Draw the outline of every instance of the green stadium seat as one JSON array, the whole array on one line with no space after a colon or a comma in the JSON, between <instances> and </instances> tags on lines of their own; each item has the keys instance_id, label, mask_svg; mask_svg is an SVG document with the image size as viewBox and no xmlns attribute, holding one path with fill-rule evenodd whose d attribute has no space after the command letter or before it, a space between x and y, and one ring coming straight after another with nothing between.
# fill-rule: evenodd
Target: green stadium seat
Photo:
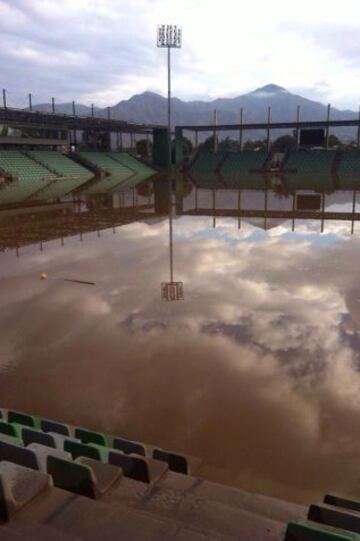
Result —
<instances>
[{"instance_id":1,"label":"green stadium seat","mask_svg":"<svg viewBox=\"0 0 360 541\"><path fill-rule=\"evenodd\" d=\"M12 410L8 410L8 422L31 427L37 427L38 423L36 417L32 416L33 415L26 414Z\"/></svg>"},{"instance_id":2,"label":"green stadium seat","mask_svg":"<svg viewBox=\"0 0 360 541\"><path fill-rule=\"evenodd\" d=\"M105 436L101 433L88 430L81 428L75 428L75 437L81 440L82 443L94 443L94 444L106 446L107 444L107 440Z\"/></svg>"},{"instance_id":3,"label":"green stadium seat","mask_svg":"<svg viewBox=\"0 0 360 541\"><path fill-rule=\"evenodd\" d=\"M8 521L14 514L51 486L51 480L49 475L24 467L3 460L0 464L0 523Z\"/></svg>"},{"instance_id":4,"label":"green stadium seat","mask_svg":"<svg viewBox=\"0 0 360 541\"><path fill-rule=\"evenodd\" d=\"M44 432L51 432L61 434L65 436L70 436L70 431L68 426L62 423L57 422L45 419L42 419L40 422L41 430Z\"/></svg>"},{"instance_id":5,"label":"green stadium seat","mask_svg":"<svg viewBox=\"0 0 360 541\"><path fill-rule=\"evenodd\" d=\"M15 437L19 437L20 433L18 427L4 421L0 421L0 434L5 434L9 436Z\"/></svg>"},{"instance_id":6,"label":"green stadium seat","mask_svg":"<svg viewBox=\"0 0 360 541\"><path fill-rule=\"evenodd\" d=\"M145 448L142 444L121 438L117 437L114 437L113 442L113 448L116 449L121 450L123 453L128 454L136 454L145 456L146 452L145 453Z\"/></svg>"},{"instance_id":7,"label":"green stadium seat","mask_svg":"<svg viewBox=\"0 0 360 541\"><path fill-rule=\"evenodd\" d=\"M45 446L55 448L56 446L54 437L50 434L35 430L27 428L22 428L22 437L25 447L33 443L37 443Z\"/></svg>"},{"instance_id":8,"label":"green stadium seat","mask_svg":"<svg viewBox=\"0 0 360 541\"><path fill-rule=\"evenodd\" d=\"M288 523L284 541L359 541L360 538L357 534L319 524L309 521L299 521L299 522Z\"/></svg>"},{"instance_id":9,"label":"green stadium seat","mask_svg":"<svg viewBox=\"0 0 360 541\"><path fill-rule=\"evenodd\" d=\"M64 440L64 450L70 453L73 459L75 459L78 457L85 457L101 461L101 456L99 450L95 446L87 445L83 443L70 440Z\"/></svg>"},{"instance_id":10,"label":"green stadium seat","mask_svg":"<svg viewBox=\"0 0 360 541\"><path fill-rule=\"evenodd\" d=\"M328 525L333 527L360 533L360 514L354 511L344 509L334 506L326 504L316 504L310 506L307 518L312 521Z\"/></svg>"},{"instance_id":11,"label":"green stadium seat","mask_svg":"<svg viewBox=\"0 0 360 541\"><path fill-rule=\"evenodd\" d=\"M160 460L166 462L168 465L170 470L177 473L188 474L188 466L186 458L184 456L157 448L153 450L153 458L156 460Z\"/></svg>"}]
</instances>

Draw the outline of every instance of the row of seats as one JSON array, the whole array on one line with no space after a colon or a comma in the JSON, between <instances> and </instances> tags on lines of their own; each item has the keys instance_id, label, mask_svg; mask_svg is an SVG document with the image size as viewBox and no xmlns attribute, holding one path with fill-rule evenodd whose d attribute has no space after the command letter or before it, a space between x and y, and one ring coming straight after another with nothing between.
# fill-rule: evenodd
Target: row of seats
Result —
<instances>
[{"instance_id":1,"label":"row of seats","mask_svg":"<svg viewBox=\"0 0 360 541\"><path fill-rule=\"evenodd\" d=\"M219 166L221 162L224 158L225 154L221 152L216 153L203 150L199 150L195 158L190 167L191 173L210 173L215 171Z\"/></svg>"},{"instance_id":2,"label":"row of seats","mask_svg":"<svg viewBox=\"0 0 360 541\"><path fill-rule=\"evenodd\" d=\"M191 181L199 188L211 190L218 189L255 189L255 190L259 189L264 190L267 186L266 178L264 175L253 173L248 173L240 172L236 174L225 176L222 172L216 175L203 175L196 173L191 173Z\"/></svg>"},{"instance_id":3,"label":"row of seats","mask_svg":"<svg viewBox=\"0 0 360 541\"><path fill-rule=\"evenodd\" d=\"M29 157L53 171L59 176L64 177L80 178L86 180L90 179L94 174L84 167L61 153L56 151L31 151L25 152Z\"/></svg>"},{"instance_id":4,"label":"row of seats","mask_svg":"<svg viewBox=\"0 0 360 541\"><path fill-rule=\"evenodd\" d=\"M154 173L154 170L147 165L142 162L129 154L122 152L109 152L106 154L116 161L124 165L138 174L142 174L149 175Z\"/></svg>"},{"instance_id":5,"label":"row of seats","mask_svg":"<svg viewBox=\"0 0 360 541\"><path fill-rule=\"evenodd\" d=\"M166 462L171 470L186 474L190 473L192 465L195 459L138 442L131 441L123 438L89 430L33 416L20 412L10 410L0 414L0 434L22 441L26 445L30 443L35 443L55 448L71 452L73 457L84 456L102 461L107 461L113 452L120 451L128 455L133 453L144 457L142 469L147 472L143 478L150 476L147 465L147 460L162 460Z\"/></svg>"},{"instance_id":6,"label":"row of seats","mask_svg":"<svg viewBox=\"0 0 360 541\"><path fill-rule=\"evenodd\" d=\"M29 200L44 201L59 199L65 196L78 188L88 181L82 177L65 177L45 185L40 191L36 191L33 195L29 197ZM0 203L2 198L0 192Z\"/></svg>"},{"instance_id":7,"label":"row of seats","mask_svg":"<svg viewBox=\"0 0 360 541\"><path fill-rule=\"evenodd\" d=\"M312 150L310 151L295 151L289 153L286 161L282 166L283 169L288 170L293 170L301 174L309 174L311 175L331 173L336 155L336 150Z\"/></svg>"},{"instance_id":8,"label":"row of seats","mask_svg":"<svg viewBox=\"0 0 360 541\"><path fill-rule=\"evenodd\" d=\"M360 178L360 150L356 149L351 150L342 152L337 172L340 179L344 179L346 180L350 179L359 180Z\"/></svg>"},{"instance_id":9,"label":"row of seats","mask_svg":"<svg viewBox=\"0 0 360 541\"><path fill-rule=\"evenodd\" d=\"M80 157L84 159L88 163L92 165L96 168L106 172L117 177L120 177L124 179L130 177L135 173L134 170L125 165L119 161L111 157L109 153L103 152L87 151L83 151L78 153Z\"/></svg>"},{"instance_id":10,"label":"row of seats","mask_svg":"<svg viewBox=\"0 0 360 541\"><path fill-rule=\"evenodd\" d=\"M134 174L130 177L126 178L114 174L109 176L95 179L90 185L88 185L80 192L87 195L101 194L114 192L128 190L134 187L145 180L150 176L148 175Z\"/></svg>"},{"instance_id":11,"label":"row of seats","mask_svg":"<svg viewBox=\"0 0 360 541\"><path fill-rule=\"evenodd\" d=\"M269 154L265 151L243 151L241 152L232 152L228 154L220 169L222 175L229 177L240 172L248 172L252 170L262 170Z\"/></svg>"},{"instance_id":12,"label":"row of seats","mask_svg":"<svg viewBox=\"0 0 360 541\"><path fill-rule=\"evenodd\" d=\"M254 541L354 541L360 540L360 499L336 494L327 494L323 502L306 507L216 484L197 477L175 473L169 455L180 456L157 448L152 449L152 458L146 458L147 445L11 410L0 410L0 524L0 538L9 541L38 521L37 531L43 533L43 539L52 539L63 534L62 539L128 539L139 540L157 539L190 541L250 539ZM148 465L149 478L143 479L144 470L137 467L140 463ZM11 521L15 512L21 515L20 521Z\"/></svg>"},{"instance_id":13,"label":"row of seats","mask_svg":"<svg viewBox=\"0 0 360 541\"><path fill-rule=\"evenodd\" d=\"M34 178L30 180L22 178L16 181L6 182L4 185L0 186L0 205L6 205L25 201L31 197L32 195L50 185L53 181L47 181L40 178Z\"/></svg>"},{"instance_id":14,"label":"row of seats","mask_svg":"<svg viewBox=\"0 0 360 541\"><path fill-rule=\"evenodd\" d=\"M322 503L310 505L307 515L307 519L289 523L286 532L285 541L358 541L360 538L360 499L338 494L326 494Z\"/></svg>"},{"instance_id":15,"label":"row of seats","mask_svg":"<svg viewBox=\"0 0 360 541\"><path fill-rule=\"evenodd\" d=\"M43 179L50 180L55 179L57 175L44 166L30 158L20 151L16 150L0 150L0 169L2 169L17 179L31 182Z\"/></svg>"}]
</instances>

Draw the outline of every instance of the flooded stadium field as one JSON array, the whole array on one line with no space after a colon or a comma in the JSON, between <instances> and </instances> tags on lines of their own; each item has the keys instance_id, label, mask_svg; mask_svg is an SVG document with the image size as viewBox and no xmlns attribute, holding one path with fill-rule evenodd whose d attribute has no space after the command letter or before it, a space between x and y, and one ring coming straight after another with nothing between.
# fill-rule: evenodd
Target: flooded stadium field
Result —
<instances>
[{"instance_id":1,"label":"flooded stadium field","mask_svg":"<svg viewBox=\"0 0 360 541\"><path fill-rule=\"evenodd\" d=\"M27 203L21 200L0 201L0 387L1 405L163 446L204 458L204 470L212 479L296 501L309 501L329 490L354 491L358 488L357 464L360 451L360 377L359 373L360 321L360 229L356 183L334 187L323 179L295 184L280 178L270 184L260 178L237 189L235 184L200 178L180 178L170 186L163 180L145 181L122 190L97 188L61 197L61 189L49 203L42 196ZM169 303L161 297L161 284L170 281L169 208L172 215L173 280L182 285L184 299Z\"/></svg>"}]
</instances>

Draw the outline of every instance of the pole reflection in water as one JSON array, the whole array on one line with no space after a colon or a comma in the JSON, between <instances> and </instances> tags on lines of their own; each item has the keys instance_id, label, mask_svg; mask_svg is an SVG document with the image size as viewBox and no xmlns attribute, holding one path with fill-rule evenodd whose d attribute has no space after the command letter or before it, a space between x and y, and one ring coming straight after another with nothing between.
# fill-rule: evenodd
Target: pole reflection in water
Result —
<instances>
[{"instance_id":1,"label":"pole reflection in water","mask_svg":"<svg viewBox=\"0 0 360 541\"><path fill-rule=\"evenodd\" d=\"M183 282L178 281L174 281L173 249L173 196L171 176L169 178L168 186L169 184L168 198L169 220L169 252L170 274L170 282L161 282L161 296L163 300L170 301L176 301L184 299Z\"/></svg>"}]
</instances>

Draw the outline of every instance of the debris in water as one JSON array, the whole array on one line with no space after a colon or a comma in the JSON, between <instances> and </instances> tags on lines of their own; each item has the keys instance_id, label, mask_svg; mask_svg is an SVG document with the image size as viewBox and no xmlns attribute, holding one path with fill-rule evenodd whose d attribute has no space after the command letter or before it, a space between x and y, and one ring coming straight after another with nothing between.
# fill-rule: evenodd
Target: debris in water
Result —
<instances>
[{"instance_id":1,"label":"debris in water","mask_svg":"<svg viewBox=\"0 0 360 541\"><path fill-rule=\"evenodd\" d=\"M88 285L95 285L95 282L85 281L73 279L64 279L64 281L70 282L83 284Z\"/></svg>"}]
</instances>

